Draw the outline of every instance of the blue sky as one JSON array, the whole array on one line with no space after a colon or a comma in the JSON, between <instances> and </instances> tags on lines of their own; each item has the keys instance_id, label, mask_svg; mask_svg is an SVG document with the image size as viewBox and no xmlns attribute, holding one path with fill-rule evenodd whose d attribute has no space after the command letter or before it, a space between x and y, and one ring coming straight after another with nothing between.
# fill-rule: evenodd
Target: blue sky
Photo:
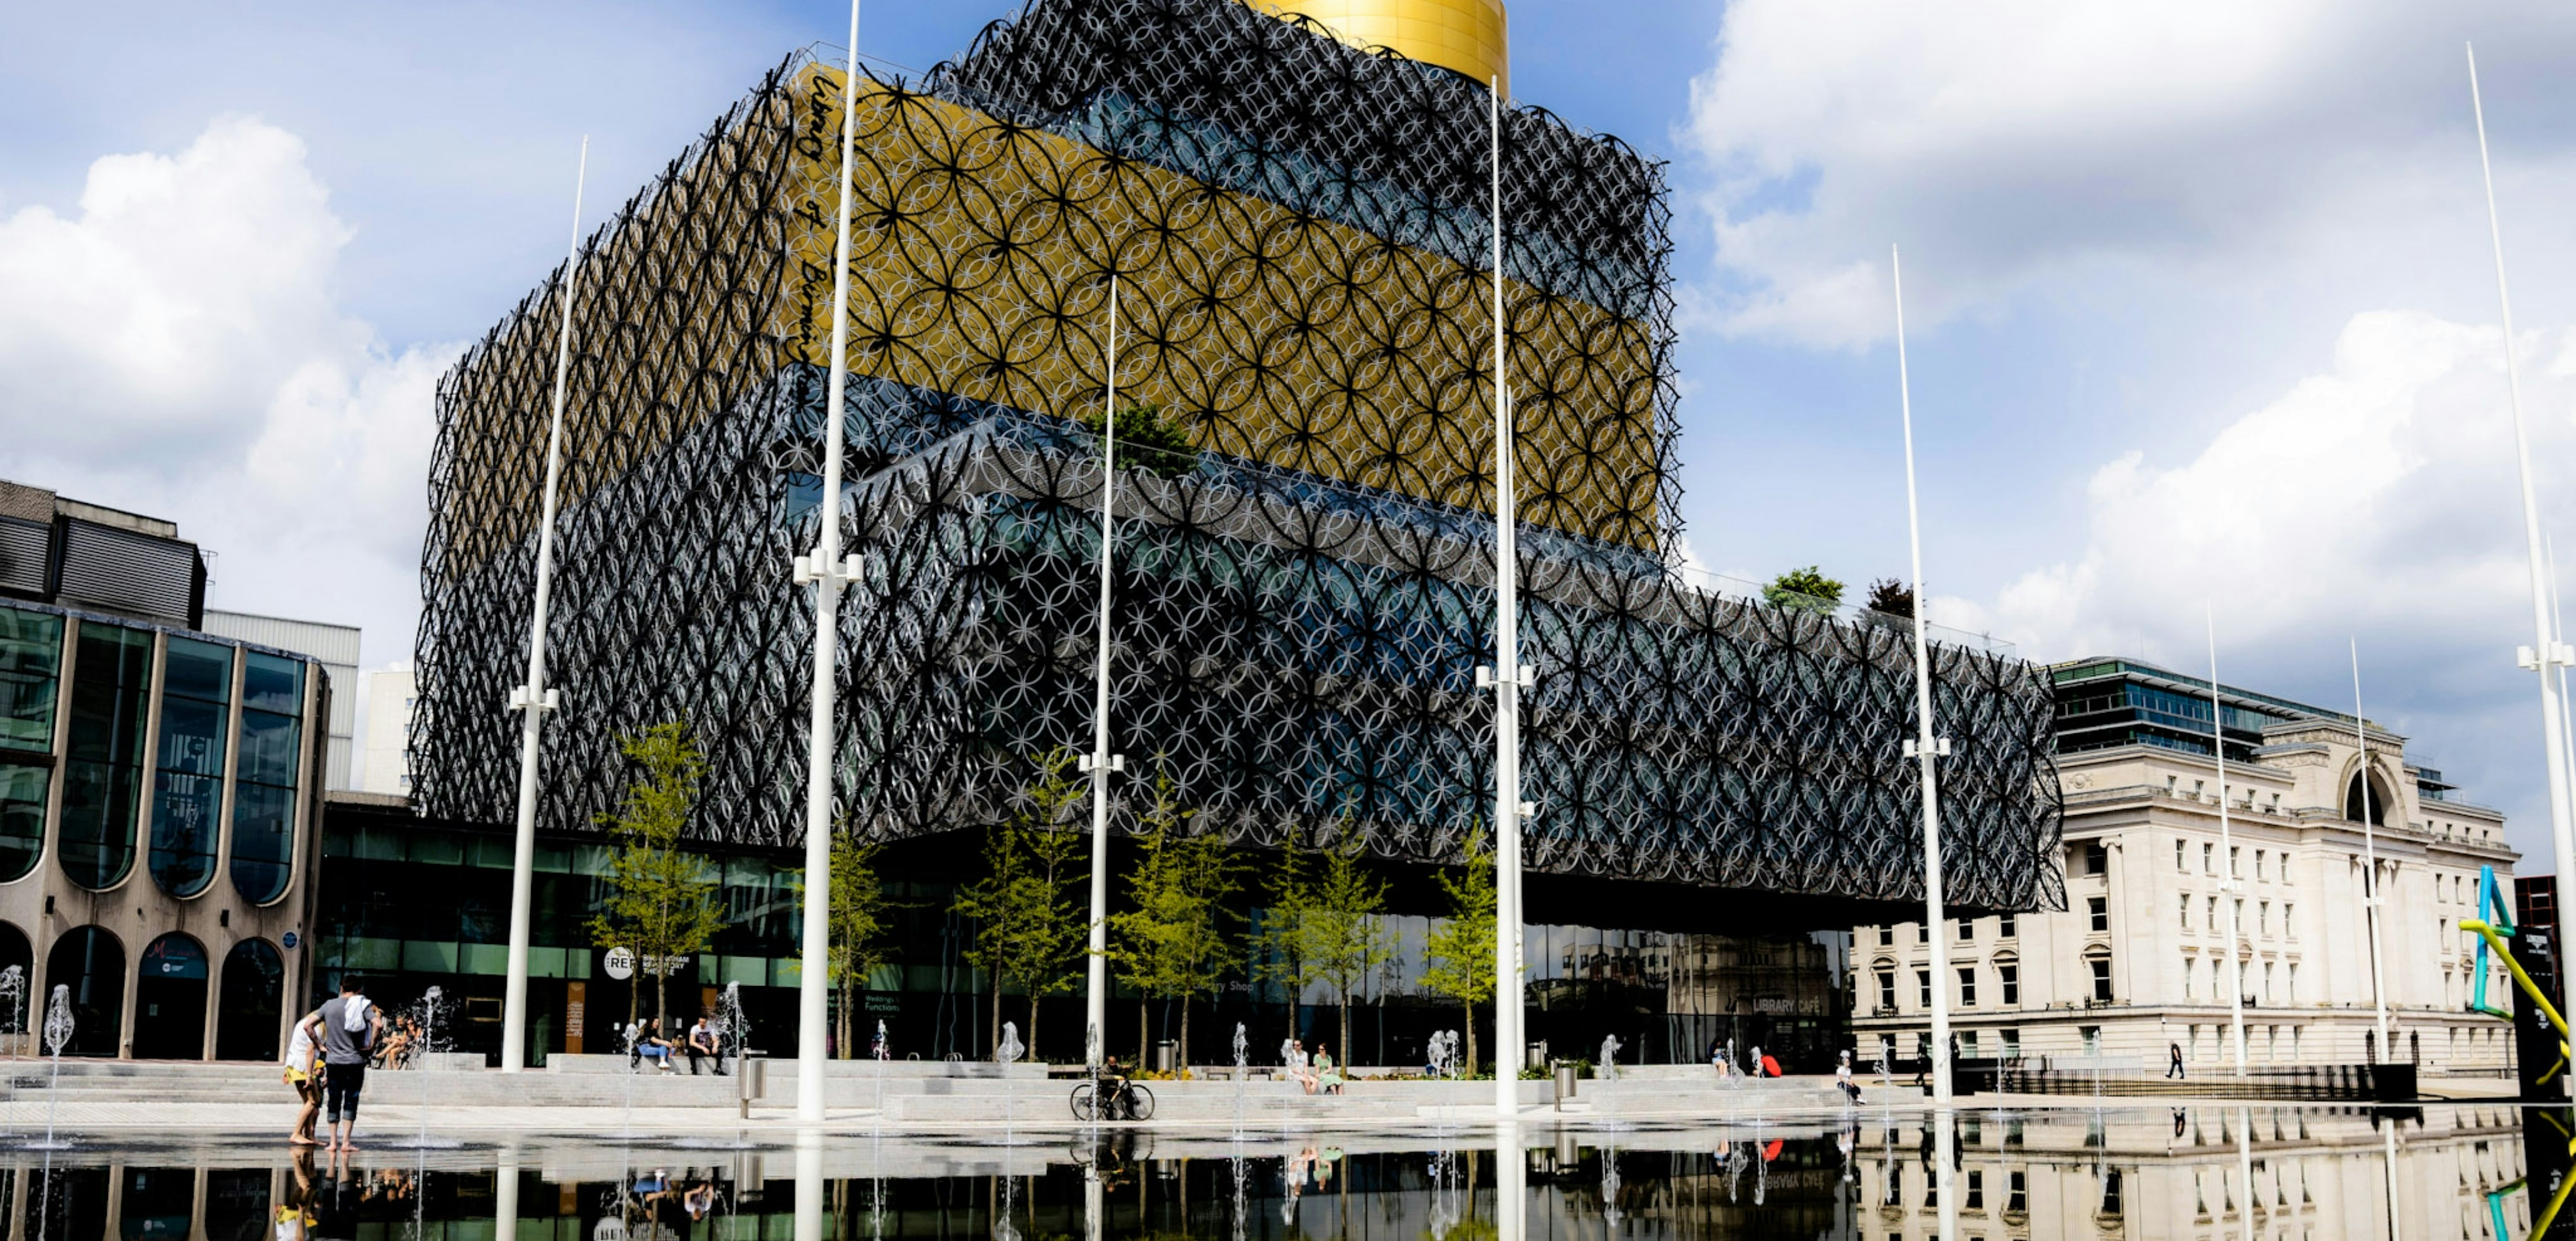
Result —
<instances>
[{"instance_id":1,"label":"blue sky","mask_svg":"<svg viewBox=\"0 0 2576 1241\"><path fill-rule=\"evenodd\" d=\"M2072 6L2017 0L1584 4L1522 0L1511 11L1517 94L1670 161L1682 313L1682 480L1691 552L1716 571L1754 577L1813 562L1851 583L1902 573L1905 547L1885 250L1903 243L1934 618L1999 632L2037 659L2116 651L2197 667L2203 606L2215 609L2232 681L2339 706L2348 698L2345 639L2360 637L2374 714L2479 799L2511 812L2526 850L2545 840L2532 690L2510 656L2530 635L2489 258L2460 43L2480 41L2530 411L2549 524L2576 550L2570 414L2576 395L2576 241L2562 221L2576 181L2576 9L2535 3ZM409 653L430 395L439 371L562 255L574 148L590 135L594 221L791 49L843 37L834 4L124 5L112 21L66 5L0 11L0 476L175 518L218 553L215 604L363 624L371 666ZM860 40L870 54L920 69L956 51L1003 8L964 2L872 4Z\"/></svg>"}]
</instances>

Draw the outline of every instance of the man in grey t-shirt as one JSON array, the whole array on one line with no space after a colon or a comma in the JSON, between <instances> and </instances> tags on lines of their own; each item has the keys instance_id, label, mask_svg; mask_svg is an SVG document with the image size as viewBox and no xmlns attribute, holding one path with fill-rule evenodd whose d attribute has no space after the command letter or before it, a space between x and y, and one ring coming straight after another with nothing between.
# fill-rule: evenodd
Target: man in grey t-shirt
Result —
<instances>
[{"instance_id":1,"label":"man in grey t-shirt","mask_svg":"<svg viewBox=\"0 0 2576 1241\"><path fill-rule=\"evenodd\" d=\"M342 981L339 997L324 1003L318 1012L324 1035L324 1059L327 1067L325 1119L331 1130L330 1150L355 1150L352 1137L369 1056L382 1032L382 1015L361 993L361 982L351 975Z\"/></svg>"}]
</instances>

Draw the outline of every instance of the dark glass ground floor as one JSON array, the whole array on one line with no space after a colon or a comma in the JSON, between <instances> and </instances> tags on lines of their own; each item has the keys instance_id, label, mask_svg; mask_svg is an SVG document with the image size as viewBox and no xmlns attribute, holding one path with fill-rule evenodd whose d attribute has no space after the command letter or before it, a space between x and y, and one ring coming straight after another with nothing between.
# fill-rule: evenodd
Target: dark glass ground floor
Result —
<instances>
[{"instance_id":1,"label":"dark glass ground floor","mask_svg":"<svg viewBox=\"0 0 2576 1241\"><path fill-rule=\"evenodd\" d=\"M1848 935L1816 926L1848 926L1872 912L1854 905L1666 885L1528 876L1528 1036L1556 1057L1597 1060L1607 1039L1625 1064L1707 1060L1713 1045L1760 1046L1793 1071L1825 1071L1848 1041ZM438 987L445 1034L460 1051L499 1052L512 842L503 830L428 821L381 807L333 804L325 824L311 999L318 1001L355 973L379 1003L401 1010ZM584 927L603 897L608 850L594 841L541 841L536 864L527 1043L532 1055L613 1052L626 1019L662 1011L684 1026L731 989L749 1023L748 1045L780 1057L796 1054L797 854L739 852L709 856L721 873L728 922L709 951L678 962L659 988L591 944ZM985 1058L1008 1021L1041 1058L1068 1063L1083 1057L1080 994L1052 995L1033 1016L1023 994L994 999L984 975L964 960L977 927L950 909L958 886L971 880L981 841L942 839L889 845L877 859L893 908L889 959L849 1001L860 1051L883 1021L895 1058ZM1422 987L1424 943L1446 903L1430 867L1385 866L1392 961L1351 998L1348 1049L1342 1048L1340 998L1319 988L1290 999L1237 973L1214 998L1182 1005L1121 992L1109 1006L1108 1047L1153 1064L1153 1043L1187 1034L1192 1063L1230 1063L1234 1026L1243 1025L1251 1063L1275 1063L1284 1037L1334 1045L1336 1058L1363 1065L1420 1066L1433 1033L1464 1028L1465 1014ZM1491 1057L1490 1006L1475 1014L1478 1048Z\"/></svg>"}]
</instances>

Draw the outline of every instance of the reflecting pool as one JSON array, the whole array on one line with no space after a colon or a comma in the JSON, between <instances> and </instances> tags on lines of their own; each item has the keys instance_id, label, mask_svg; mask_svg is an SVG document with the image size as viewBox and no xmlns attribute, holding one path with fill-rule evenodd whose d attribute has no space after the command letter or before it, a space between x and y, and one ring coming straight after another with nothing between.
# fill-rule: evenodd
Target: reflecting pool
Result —
<instances>
[{"instance_id":1,"label":"reflecting pool","mask_svg":"<svg viewBox=\"0 0 2576 1241\"><path fill-rule=\"evenodd\" d=\"M0 1198L11 1240L425 1238L621 1241L754 1238L988 1238L1003 1241L1115 1237L1444 1241L1598 1238L2004 1239L2009 1238L2524 1238L2565 1174L2566 1113L2503 1107L2329 1109L2215 1107L1959 1111L1943 1126L1919 1112L1864 1110L1835 1122L1709 1127L1606 1123L1386 1128L1257 1134L1141 1127L931 1136L850 1131L635 1138L467 1134L451 1147L297 1155L248 1136L177 1140L80 1134L70 1150L23 1150L23 1134L0 1139ZM2555 1147L2556 1165L2525 1180L2527 1163Z\"/></svg>"}]
</instances>

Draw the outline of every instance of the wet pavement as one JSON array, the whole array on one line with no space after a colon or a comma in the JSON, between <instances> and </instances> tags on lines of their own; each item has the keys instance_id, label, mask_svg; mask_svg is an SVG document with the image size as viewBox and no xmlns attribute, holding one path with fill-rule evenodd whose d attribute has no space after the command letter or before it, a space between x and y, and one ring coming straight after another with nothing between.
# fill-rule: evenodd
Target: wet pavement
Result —
<instances>
[{"instance_id":1,"label":"wet pavement","mask_svg":"<svg viewBox=\"0 0 2576 1241\"><path fill-rule=\"evenodd\" d=\"M1117 1125L919 1135L868 1126L627 1135L598 1113L591 1136L529 1136L525 1130L407 1132L369 1127L355 1154L293 1153L270 1133L175 1136L125 1127L59 1135L54 1150L24 1128L0 1138L0 1195L12 1241L105 1238L546 1238L558 1241L676 1241L699 1238L1363 1238L1390 1241L1521 1241L1525 1238L2159 1238L2524 1238L2559 1181L2545 1170L2538 1203L2523 1181L2533 1153L2565 1166L2566 1111L2480 1105L2373 1109L2216 1106L1959 1110L1942 1125L1924 1110L1865 1109L1819 1122L1698 1124L1537 1118L1508 1126L1426 1123L1296 1131Z\"/></svg>"}]
</instances>

